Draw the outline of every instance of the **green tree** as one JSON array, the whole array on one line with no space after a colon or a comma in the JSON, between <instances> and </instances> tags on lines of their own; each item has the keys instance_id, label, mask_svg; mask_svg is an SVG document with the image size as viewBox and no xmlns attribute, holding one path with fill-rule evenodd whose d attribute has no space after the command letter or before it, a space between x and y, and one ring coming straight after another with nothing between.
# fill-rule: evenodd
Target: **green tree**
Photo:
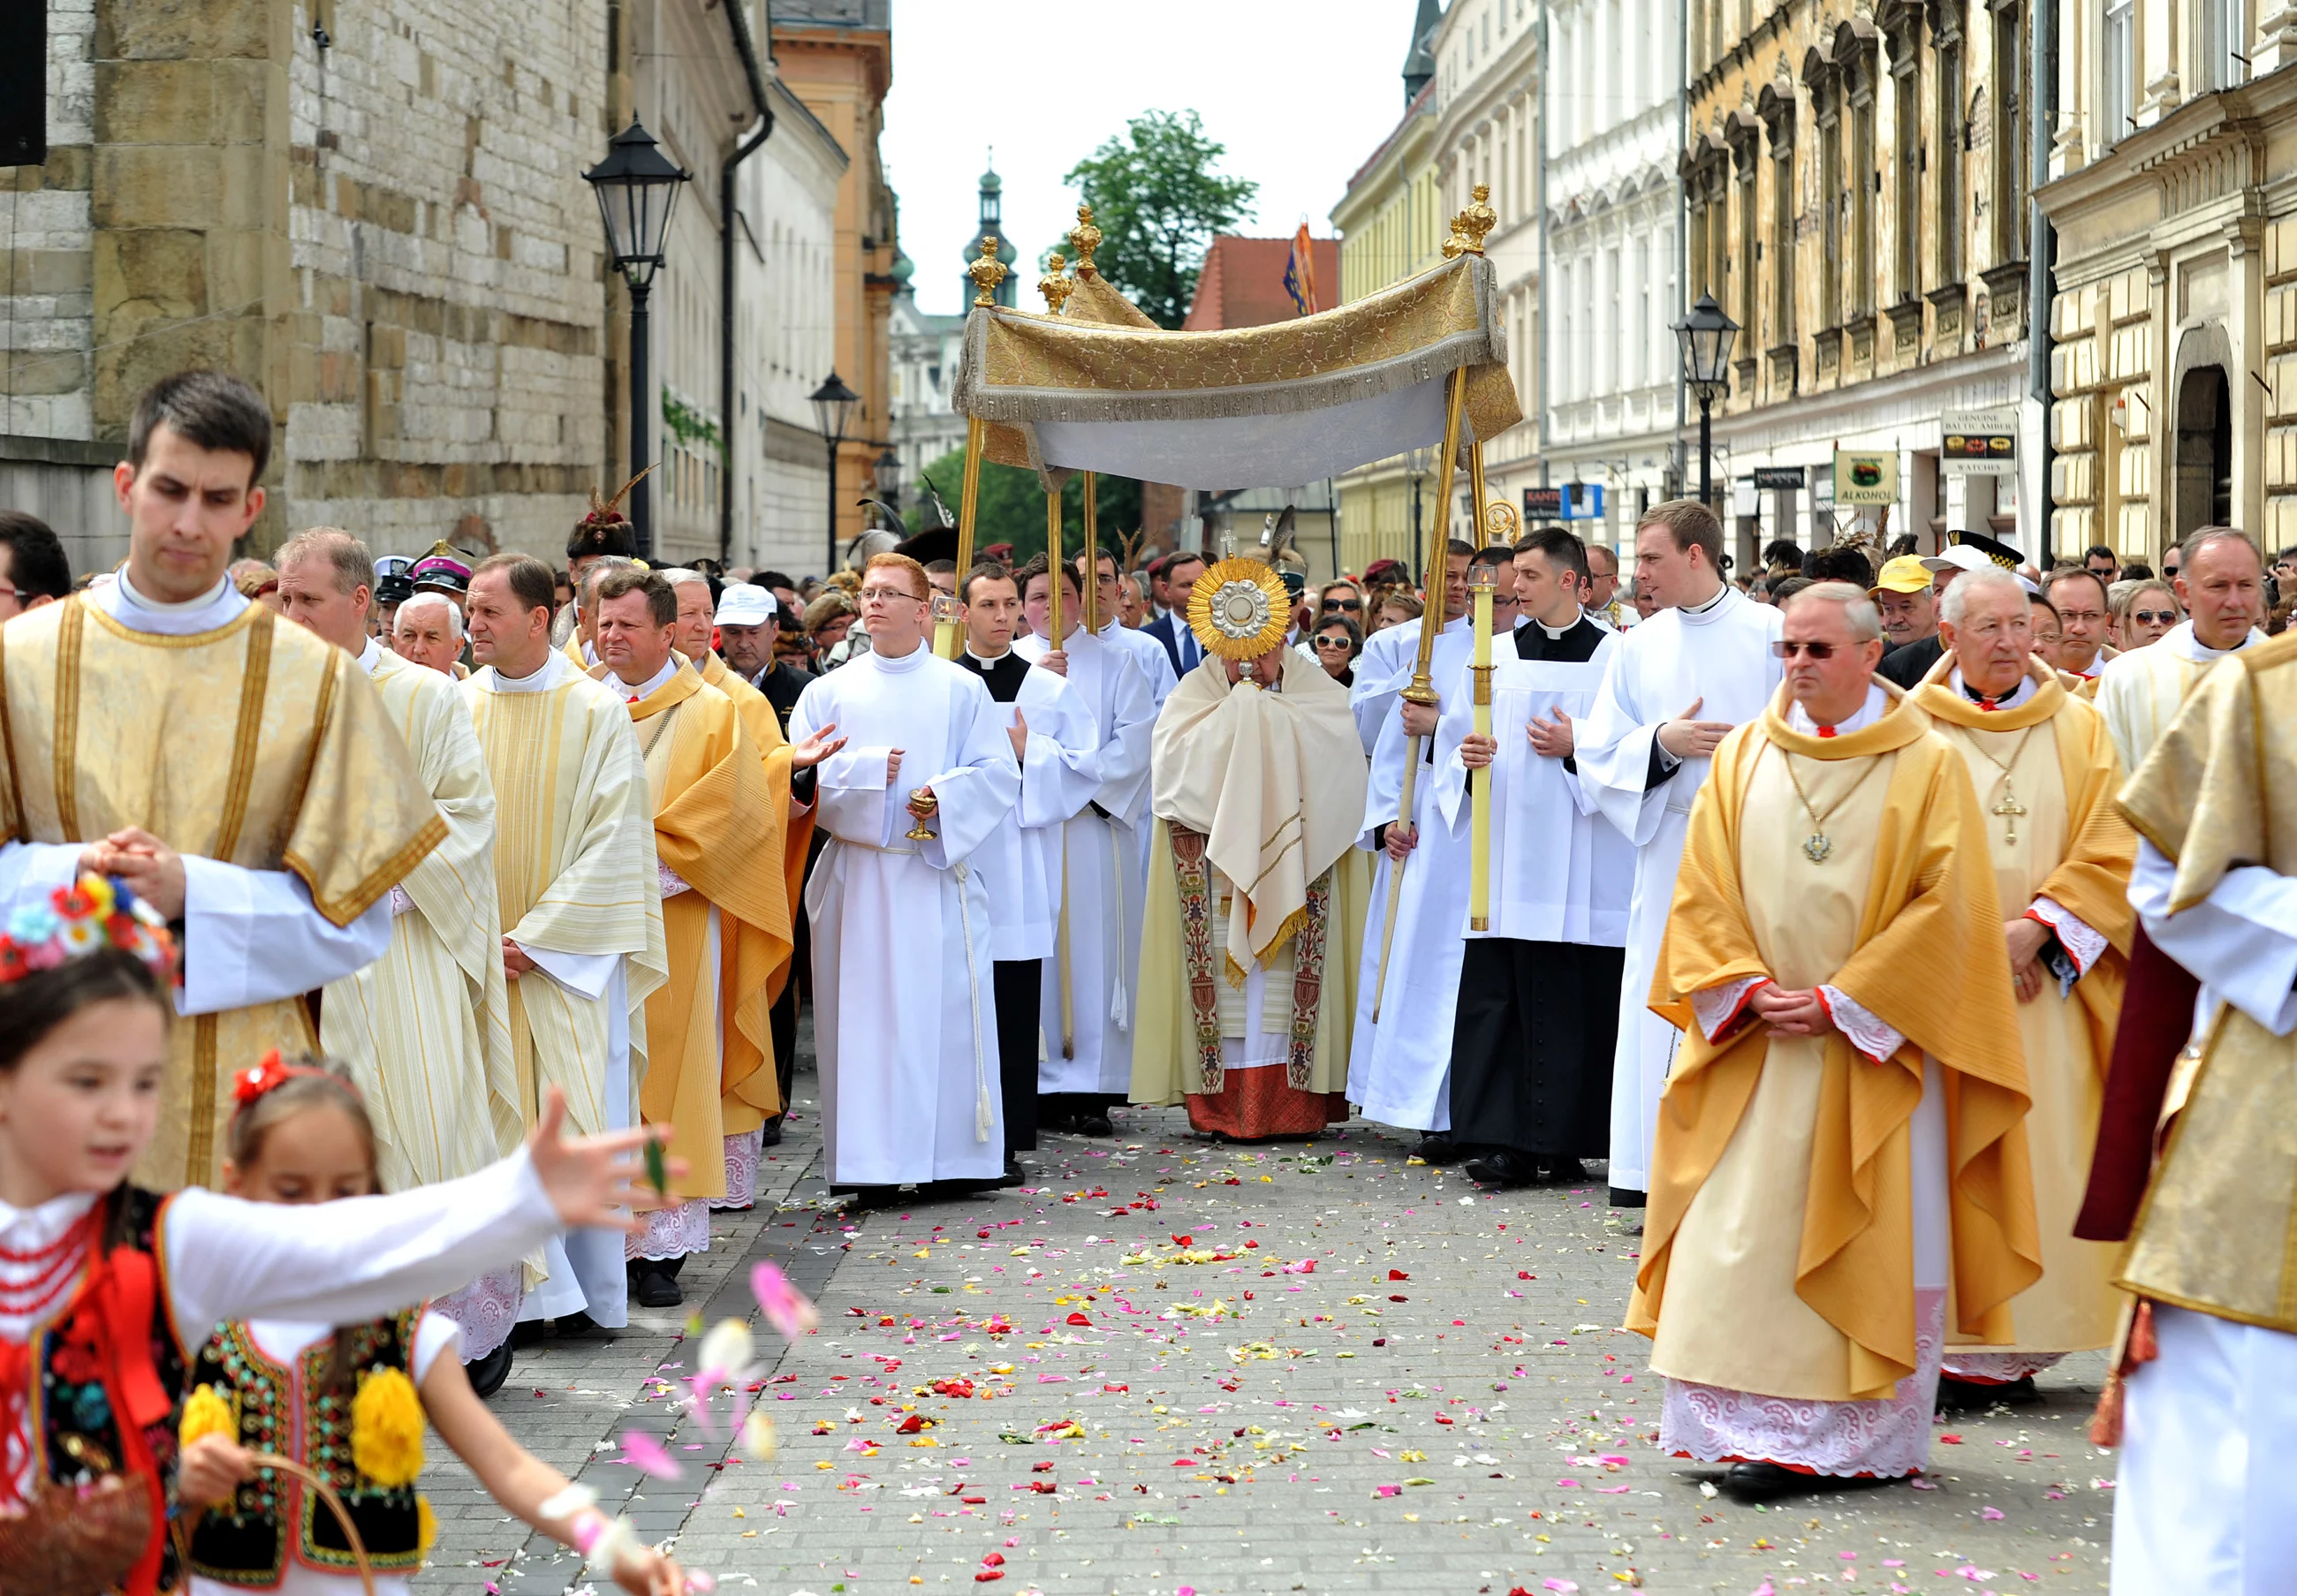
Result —
<instances>
[{"instance_id":1,"label":"green tree","mask_svg":"<svg viewBox=\"0 0 2297 1596\"><path fill-rule=\"evenodd\" d=\"M1012 543L1017 564L1044 550L1046 540L1045 496L1034 473L984 460L980 469L975 539L976 551L1004 541ZM1120 537L1134 532L1140 522L1140 484L1131 477L1097 476L1097 530L1102 548L1116 551ZM956 512L963 477L964 451L958 448L928 465L924 473ZM1083 545L1082 476L1072 476L1064 487L1064 554L1072 557ZM912 502L926 504L921 485Z\"/></svg>"},{"instance_id":2,"label":"green tree","mask_svg":"<svg viewBox=\"0 0 2297 1596\"><path fill-rule=\"evenodd\" d=\"M1206 136L1194 110L1176 113L1154 110L1131 120L1125 135L1111 138L1066 174L1066 182L1080 189L1105 237L1095 259L1099 273L1163 327L1178 329L1188 313L1204 257L1214 234L1235 226L1247 213L1259 185L1251 180L1223 176L1212 170L1226 147Z\"/></svg>"}]
</instances>

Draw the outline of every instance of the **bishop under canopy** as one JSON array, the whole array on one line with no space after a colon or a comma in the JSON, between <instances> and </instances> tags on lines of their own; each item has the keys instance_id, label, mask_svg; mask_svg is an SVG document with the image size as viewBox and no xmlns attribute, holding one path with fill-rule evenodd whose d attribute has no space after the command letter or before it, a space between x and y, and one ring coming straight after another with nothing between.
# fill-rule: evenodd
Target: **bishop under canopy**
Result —
<instances>
[{"instance_id":1,"label":"bishop under canopy","mask_svg":"<svg viewBox=\"0 0 2297 1596\"><path fill-rule=\"evenodd\" d=\"M1412 448L1441 447L1445 431L1445 379L1458 369L1467 375L1461 449L1521 420L1494 301L1493 266L1471 253L1346 306L1287 322L1236 330L1177 332L1003 308L976 308L969 322L953 400L957 411L986 423L985 458L1036 470L1050 490L1080 470L1207 489L1312 481Z\"/></svg>"}]
</instances>

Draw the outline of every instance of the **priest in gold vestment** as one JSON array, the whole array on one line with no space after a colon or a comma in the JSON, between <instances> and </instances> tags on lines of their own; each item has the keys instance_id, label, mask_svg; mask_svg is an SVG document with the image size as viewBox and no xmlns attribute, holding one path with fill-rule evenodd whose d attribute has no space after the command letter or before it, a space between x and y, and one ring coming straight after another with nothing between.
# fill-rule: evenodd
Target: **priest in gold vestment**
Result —
<instances>
[{"instance_id":1,"label":"priest in gold vestment","mask_svg":"<svg viewBox=\"0 0 2297 1596\"><path fill-rule=\"evenodd\" d=\"M1347 1116L1346 1089L1368 891L1365 855L1353 846L1363 817L1368 774L1346 689L1282 640L1289 610L1273 571L1256 558L1225 558L1199 579L1188 616L1205 654L1164 703L1151 740L1153 831L1146 890L1131 1099L1165 1106L1185 1100L1192 1127L1240 1139L1313 1133Z\"/></svg>"},{"instance_id":2,"label":"priest in gold vestment","mask_svg":"<svg viewBox=\"0 0 2297 1596\"><path fill-rule=\"evenodd\" d=\"M116 875L183 927L184 972L155 1134L136 1173L141 1183L164 1189L218 1178L222 1129L234 1106L225 1076L276 1047L292 1056L319 1044L307 996L382 956L391 939L390 893L448 833L365 672L342 651L240 595L226 576L234 542L259 514L271 432L268 407L243 382L209 371L163 378L138 399L114 485L129 524L130 556L114 581L12 621L0 652L0 909L66 884L82 868Z\"/></svg>"},{"instance_id":3,"label":"priest in gold vestment","mask_svg":"<svg viewBox=\"0 0 2297 1596\"><path fill-rule=\"evenodd\" d=\"M689 1174L672 1188L683 1203L655 1213L628 1244L635 1294L643 1306L671 1306L683 1300L675 1279L682 1258L708 1248L708 1202L726 1195L725 1100L736 1101L754 1128L781 1106L770 1058L765 994L769 975L791 950L778 827L773 823L764 767L729 698L706 683L671 646L676 621L676 590L658 572L615 572L594 585L599 662L592 676L627 703L645 761L652 802L670 978L648 1002L649 1060L640 1098L645 1122L673 1125L671 1149L688 1161Z\"/></svg>"},{"instance_id":4,"label":"priest in gold vestment","mask_svg":"<svg viewBox=\"0 0 2297 1596\"><path fill-rule=\"evenodd\" d=\"M1950 1405L1981 1406L2005 1396L2031 1395L2032 1376L2069 1353L2111 1343L2123 1297L2111 1286L2115 1248L2072 1235L2088 1174L2134 925L2127 893L2136 840L2112 802L2122 774L2101 716L2030 654L2032 609L2021 583L2008 572L1995 568L1969 572L1947 591L1940 621L1946 651L1913 697L1967 768L1990 850L2018 1000L2017 1016L2032 1106L2026 1121L2044 1274L2011 1304L2016 1337L2011 1347L1969 1351L1949 1345L1941 1395Z\"/></svg>"},{"instance_id":5,"label":"priest in gold vestment","mask_svg":"<svg viewBox=\"0 0 2297 1596\"><path fill-rule=\"evenodd\" d=\"M1936 1380L1946 1337L2007 1345L2014 1333L2006 1304L2041 1273L2023 1123L2029 1104L2008 965L1984 831L1961 756L1894 687L1871 675L1881 652L1879 613L1859 588L1827 581L1795 596L1782 620L1787 681L1764 714L1726 736L1696 800L1651 998L1685 1032L1661 1100L1646 1238L1626 1326L1652 1338L1651 1369L1666 1377L1659 1444L1674 1455L1730 1464L1725 1488L1752 1501L1815 1487L1823 1477L1899 1477L1925 1467Z\"/></svg>"},{"instance_id":6,"label":"priest in gold vestment","mask_svg":"<svg viewBox=\"0 0 2297 1596\"><path fill-rule=\"evenodd\" d=\"M289 539L276 557L284 615L356 657L377 689L449 835L393 891L391 943L378 961L331 984L323 996L319 1032L324 1052L347 1065L371 1112L383 1189L399 1190L467 1175L515 1149L524 1133L511 1049L493 860L496 818L494 792L464 696L454 678L385 652L364 629L375 561L366 545L340 529L315 528ZM436 1304L464 1329L459 1353L466 1363L488 1358L506 1342L523 1295L523 1269L498 1271Z\"/></svg>"},{"instance_id":7,"label":"priest in gold vestment","mask_svg":"<svg viewBox=\"0 0 2297 1596\"><path fill-rule=\"evenodd\" d=\"M794 755L772 705L757 688L730 670L712 646L716 614L705 577L683 568L663 571L679 605L671 644L709 685L732 700L737 720L763 767L767 801L759 816L761 858L779 860L779 925L791 925L791 907L802 893L803 866L811 832L811 811L793 812L790 790ZM765 1012L761 1044L752 1042L747 1026L725 1024L727 995L740 990L736 946L721 948L721 1081L736 1084L720 1098L725 1136L726 1191L710 1205L732 1210L753 1205L765 1120L786 1108L794 1060L780 1056L772 1038L771 1011L791 976L792 960L786 950L770 971L761 1001ZM762 1065L773 1075L777 1107L762 1108L761 1085L750 1080Z\"/></svg>"},{"instance_id":8,"label":"priest in gold vestment","mask_svg":"<svg viewBox=\"0 0 2297 1596\"><path fill-rule=\"evenodd\" d=\"M2130 895L2152 942L2201 982L2196 1051L2180 1061L2164 1107L2171 1120L2117 1280L2143 1301L2124 1362L2126 1398L2112 1543L2112 1590L2120 1596L2174 1590L2255 1596L2286 1591L2297 1556L2297 1493L2290 1439L2297 1428L2297 1277L2288 1246L2297 1201L2291 1128L2297 1123L2297 636L2255 644L2209 674L2120 794L2120 807L2142 839Z\"/></svg>"},{"instance_id":9,"label":"priest in gold vestment","mask_svg":"<svg viewBox=\"0 0 2297 1596\"><path fill-rule=\"evenodd\" d=\"M2181 567L2175 584L2188 617L2147 646L2127 650L2108 662L2099 673L2094 701L2104 717L2126 771L2137 769L2204 674L2219 661L2265 640L2259 625L2265 618L2261 554L2245 534L2227 528L2208 528L2191 535L2180 547Z\"/></svg>"},{"instance_id":10,"label":"priest in gold vestment","mask_svg":"<svg viewBox=\"0 0 2297 1596\"><path fill-rule=\"evenodd\" d=\"M496 877L516 1084L522 1114L531 1124L548 1086L566 1091L570 1122L589 1131L631 1126L638 1118L638 1087L647 1077L647 1000L668 978L652 810L645 768L625 705L548 643L554 587L550 567L528 556L504 555L482 562L473 572L467 616L477 670L463 687L497 798ZM521 1319L566 1320L579 1314L609 1329L626 1323L627 1275L621 1233L586 1230L547 1245L540 1271L531 1272Z\"/></svg>"}]
</instances>

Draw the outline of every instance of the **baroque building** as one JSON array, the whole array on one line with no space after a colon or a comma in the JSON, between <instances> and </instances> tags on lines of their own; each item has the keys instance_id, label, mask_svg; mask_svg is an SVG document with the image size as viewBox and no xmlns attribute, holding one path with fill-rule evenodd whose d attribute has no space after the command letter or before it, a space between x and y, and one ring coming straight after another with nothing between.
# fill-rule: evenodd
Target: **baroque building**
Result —
<instances>
[{"instance_id":1,"label":"baroque building","mask_svg":"<svg viewBox=\"0 0 2297 1596\"><path fill-rule=\"evenodd\" d=\"M1891 535L1912 530L1929 550L1949 531L1975 530L2013 540L2031 557L2041 549L2040 404L2027 399L2033 0L1689 1L1688 142L1680 157L1687 204L1685 300L1708 292L1739 325L1730 391L1715 407L1713 472L1742 568L1774 537L1823 547L1857 517ZM1948 425L1976 411L2015 434L2016 447L1980 461L1940 458ZM1888 506L1835 506L1833 465L1837 449L1863 452L1868 487L1897 481Z\"/></svg>"},{"instance_id":2,"label":"baroque building","mask_svg":"<svg viewBox=\"0 0 2297 1596\"><path fill-rule=\"evenodd\" d=\"M2165 547L2203 525L2235 524L2272 547L2297 543L2297 199L2285 180L2297 159L2297 17L2281 0L2084 0L2062 6L2050 181L2038 195L2057 232L2051 418L2054 516L2060 549L2101 543L2156 567Z\"/></svg>"}]
</instances>

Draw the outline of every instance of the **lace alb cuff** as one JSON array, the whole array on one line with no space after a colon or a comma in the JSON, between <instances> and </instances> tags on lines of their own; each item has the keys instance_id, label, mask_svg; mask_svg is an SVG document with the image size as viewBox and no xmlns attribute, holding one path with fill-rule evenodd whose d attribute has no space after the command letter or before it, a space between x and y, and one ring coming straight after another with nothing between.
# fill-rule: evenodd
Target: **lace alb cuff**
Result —
<instances>
[{"instance_id":1,"label":"lace alb cuff","mask_svg":"<svg viewBox=\"0 0 2297 1596\"><path fill-rule=\"evenodd\" d=\"M2081 975L2087 975L2110 945L2109 939L2069 909L2046 896L2038 896L2026 912L2028 917L2049 926Z\"/></svg>"},{"instance_id":2,"label":"lace alb cuff","mask_svg":"<svg viewBox=\"0 0 2297 1596\"><path fill-rule=\"evenodd\" d=\"M393 919L416 909L416 903L401 885L394 884L391 888L388 896L390 913Z\"/></svg>"},{"instance_id":3,"label":"lace alb cuff","mask_svg":"<svg viewBox=\"0 0 2297 1596\"><path fill-rule=\"evenodd\" d=\"M689 884L670 867L658 861L657 869L660 894L665 900L692 889Z\"/></svg>"},{"instance_id":4,"label":"lace alb cuff","mask_svg":"<svg viewBox=\"0 0 2297 1596\"><path fill-rule=\"evenodd\" d=\"M1834 1023L1860 1053L1877 1064L1889 1061L1905 1041L1905 1036L1833 986L1822 983L1817 989Z\"/></svg>"},{"instance_id":5,"label":"lace alb cuff","mask_svg":"<svg viewBox=\"0 0 2297 1596\"><path fill-rule=\"evenodd\" d=\"M1723 985L1693 992L1690 997L1694 1015L1706 1039L1711 1043L1738 1025L1745 1016L1748 1002L1755 990L1770 983L1770 976L1750 975Z\"/></svg>"}]
</instances>

